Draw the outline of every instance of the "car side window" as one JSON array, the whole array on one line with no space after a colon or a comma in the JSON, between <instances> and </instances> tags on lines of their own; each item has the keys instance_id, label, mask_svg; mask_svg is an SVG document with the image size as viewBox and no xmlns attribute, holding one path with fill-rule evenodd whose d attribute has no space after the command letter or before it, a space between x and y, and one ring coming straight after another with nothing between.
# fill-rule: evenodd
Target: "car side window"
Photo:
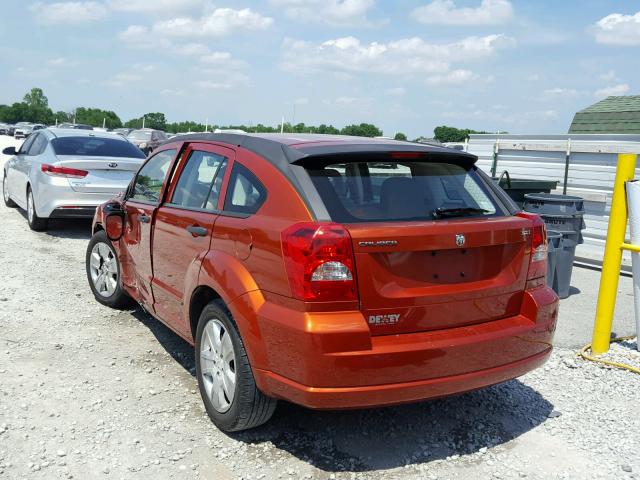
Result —
<instances>
[{"instance_id":1,"label":"car side window","mask_svg":"<svg viewBox=\"0 0 640 480\"><path fill-rule=\"evenodd\" d=\"M36 137L31 145L27 154L31 156L43 154L47 144L47 139L44 134L37 134Z\"/></svg>"},{"instance_id":2,"label":"car side window","mask_svg":"<svg viewBox=\"0 0 640 480\"><path fill-rule=\"evenodd\" d=\"M257 212L266 199L267 193L265 188L255 175L242 165L238 163L235 163L232 170L224 206L224 211L248 214L252 214Z\"/></svg>"},{"instance_id":3,"label":"car side window","mask_svg":"<svg viewBox=\"0 0 640 480\"><path fill-rule=\"evenodd\" d=\"M141 169L137 175L134 183L132 195L128 198L148 203L158 204L160 199L160 192L172 160L176 153L175 149L161 151L150 158Z\"/></svg>"},{"instance_id":4,"label":"car side window","mask_svg":"<svg viewBox=\"0 0 640 480\"><path fill-rule=\"evenodd\" d=\"M226 157L210 152L194 150L190 154L176 186L171 203L178 206L200 209L204 209L212 211L216 210L227 159Z\"/></svg>"},{"instance_id":5,"label":"car side window","mask_svg":"<svg viewBox=\"0 0 640 480\"><path fill-rule=\"evenodd\" d=\"M35 140L36 136L32 135L24 141L19 150L17 153L20 155L24 155L28 154L28 152L31 146Z\"/></svg>"}]
</instances>

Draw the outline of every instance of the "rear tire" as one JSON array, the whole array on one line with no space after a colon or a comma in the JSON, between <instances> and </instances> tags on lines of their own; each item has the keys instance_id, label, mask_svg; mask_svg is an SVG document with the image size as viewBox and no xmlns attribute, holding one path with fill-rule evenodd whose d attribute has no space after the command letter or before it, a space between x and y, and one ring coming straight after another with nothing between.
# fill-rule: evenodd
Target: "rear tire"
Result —
<instances>
[{"instance_id":1,"label":"rear tire","mask_svg":"<svg viewBox=\"0 0 640 480\"><path fill-rule=\"evenodd\" d=\"M9 208L13 208L17 207L17 204L10 198L8 190L6 171L3 176L3 194L4 204Z\"/></svg>"},{"instance_id":2,"label":"rear tire","mask_svg":"<svg viewBox=\"0 0 640 480\"><path fill-rule=\"evenodd\" d=\"M227 432L241 431L257 427L265 423L272 417L277 404L276 400L265 395L257 388L245 347L230 312L221 300L214 300L205 306L200 316L196 333L195 351L196 367L196 374L200 391L207 413L215 425L221 430Z\"/></svg>"},{"instance_id":3,"label":"rear tire","mask_svg":"<svg viewBox=\"0 0 640 480\"><path fill-rule=\"evenodd\" d=\"M103 305L116 309L122 309L132 305L133 301L124 290L122 286L120 262L111 242L108 238L105 231L101 230L93 235L88 245L86 253L86 270L88 282L96 300Z\"/></svg>"},{"instance_id":4,"label":"rear tire","mask_svg":"<svg viewBox=\"0 0 640 480\"><path fill-rule=\"evenodd\" d=\"M36 212L35 202L34 200L33 193L29 185L27 188L27 216L29 227L34 231L46 231L48 224L48 219L39 217Z\"/></svg>"}]
</instances>

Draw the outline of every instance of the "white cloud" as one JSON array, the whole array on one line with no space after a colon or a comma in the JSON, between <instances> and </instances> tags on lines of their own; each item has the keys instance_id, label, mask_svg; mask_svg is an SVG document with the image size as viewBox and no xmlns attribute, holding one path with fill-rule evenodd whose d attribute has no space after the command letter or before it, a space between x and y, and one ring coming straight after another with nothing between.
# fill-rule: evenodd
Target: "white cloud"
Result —
<instances>
[{"instance_id":1,"label":"white cloud","mask_svg":"<svg viewBox=\"0 0 640 480\"><path fill-rule=\"evenodd\" d=\"M462 69L457 69L444 74L434 75L427 77L426 82L428 85L437 86L443 86L460 85L479 79L479 76L471 71Z\"/></svg>"},{"instance_id":2,"label":"white cloud","mask_svg":"<svg viewBox=\"0 0 640 480\"><path fill-rule=\"evenodd\" d=\"M345 26L366 25L370 23L367 17L367 13L375 4L375 0L271 0L272 4L277 7L283 8L286 15L293 20L311 23L322 23L334 26Z\"/></svg>"},{"instance_id":3,"label":"white cloud","mask_svg":"<svg viewBox=\"0 0 640 480\"><path fill-rule=\"evenodd\" d=\"M108 0L107 3L110 9L120 12L128 12L143 13L160 14L168 12L173 12L198 7L203 4L203 0Z\"/></svg>"},{"instance_id":4,"label":"white cloud","mask_svg":"<svg viewBox=\"0 0 640 480\"><path fill-rule=\"evenodd\" d=\"M265 30L273 24L273 19L262 15L248 8L237 10L229 8L218 8L198 18L182 17L156 22L151 29L153 33L166 36L210 36L219 37L226 36L239 31L254 30Z\"/></svg>"},{"instance_id":5,"label":"white cloud","mask_svg":"<svg viewBox=\"0 0 640 480\"><path fill-rule=\"evenodd\" d=\"M468 37L456 42L445 44L432 44L416 37L384 43L375 42L364 44L354 37L344 37L326 41L319 44L299 40L285 39L283 46L283 69L298 72L325 70L341 72L359 72L395 75L406 75L414 73L425 73L437 75L445 74L449 71L451 62L475 61L490 56L500 49L513 45L513 40L503 35L490 35L483 37Z\"/></svg>"},{"instance_id":6,"label":"white cloud","mask_svg":"<svg viewBox=\"0 0 640 480\"><path fill-rule=\"evenodd\" d=\"M141 64L137 63L139 64L135 64L132 66L132 70L145 73L151 73L149 72L155 71L156 67L154 65L146 64Z\"/></svg>"},{"instance_id":7,"label":"white cloud","mask_svg":"<svg viewBox=\"0 0 640 480\"><path fill-rule=\"evenodd\" d=\"M608 82L614 81L618 81L619 79L616 74L614 70L609 70L609 71L601 75L600 76L601 79Z\"/></svg>"},{"instance_id":8,"label":"white cloud","mask_svg":"<svg viewBox=\"0 0 640 480\"><path fill-rule=\"evenodd\" d=\"M565 88L555 87L556 88L546 89L544 90L544 94L548 96L574 96L578 95L578 91L574 89L569 89Z\"/></svg>"},{"instance_id":9,"label":"white cloud","mask_svg":"<svg viewBox=\"0 0 640 480\"><path fill-rule=\"evenodd\" d=\"M389 95L396 96L401 96L405 94L406 93L406 89L402 87L396 87L388 89L387 89L386 93Z\"/></svg>"},{"instance_id":10,"label":"white cloud","mask_svg":"<svg viewBox=\"0 0 640 480\"><path fill-rule=\"evenodd\" d=\"M636 46L640 45L640 11L632 15L628 15L616 13L611 14L599 20L592 28L593 33L595 34L596 42L608 45L631 46Z\"/></svg>"},{"instance_id":11,"label":"white cloud","mask_svg":"<svg viewBox=\"0 0 640 480\"><path fill-rule=\"evenodd\" d=\"M509 0L482 0L480 5L476 8L468 7L464 7L458 8L453 0L435 0L430 3L421 7L414 9L411 13L411 17L420 22L426 24L459 25L495 25L507 23L513 19L513 8Z\"/></svg>"},{"instance_id":12,"label":"white cloud","mask_svg":"<svg viewBox=\"0 0 640 480\"><path fill-rule=\"evenodd\" d=\"M184 91L182 90L166 89L164 89L160 91L161 95L170 96L180 96L184 95Z\"/></svg>"},{"instance_id":13,"label":"white cloud","mask_svg":"<svg viewBox=\"0 0 640 480\"><path fill-rule=\"evenodd\" d=\"M199 75L202 79L195 82L196 86L202 89L209 90L227 90L241 86L245 86L249 85L249 77L243 73L230 71L218 70L214 70L207 74Z\"/></svg>"},{"instance_id":14,"label":"white cloud","mask_svg":"<svg viewBox=\"0 0 640 480\"><path fill-rule=\"evenodd\" d=\"M141 75L131 72L122 72L112 76L109 80L105 81L105 85L115 87L120 87L127 86L133 83L140 81L143 77Z\"/></svg>"},{"instance_id":15,"label":"white cloud","mask_svg":"<svg viewBox=\"0 0 640 480\"><path fill-rule=\"evenodd\" d=\"M209 48L205 45L200 43L189 43L184 45L174 45L173 52L180 55L191 56L200 56L208 54L210 52Z\"/></svg>"},{"instance_id":16,"label":"white cloud","mask_svg":"<svg viewBox=\"0 0 640 480\"><path fill-rule=\"evenodd\" d=\"M48 63L53 66L61 66L68 62L67 61L66 58L62 57L57 57L49 60Z\"/></svg>"},{"instance_id":17,"label":"white cloud","mask_svg":"<svg viewBox=\"0 0 640 480\"><path fill-rule=\"evenodd\" d=\"M226 68L227 69L242 69L248 66L247 65L246 62L239 60L233 58L232 54L228 52L218 51L214 51L208 53L200 58L200 61L206 64L214 65Z\"/></svg>"},{"instance_id":18,"label":"white cloud","mask_svg":"<svg viewBox=\"0 0 640 480\"><path fill-rule=\"evenodd\" d=\"M593 94L597 97L618 96L625 95L630 89L629 84L618 84L616 85L606 87L598 90Z\"/></svg>"},{"instance_id":19,"label":"white cloud","mask_svg":"<svg viewBox=\"0 0 640 480\"><path fill-rule=\"evenodd\" d=\"M82 24L93 21L99 20L106 16L107 10L103 4L95 1L73 1L69 2L63 2L49 3L37 2L29 6L29 9L32 13L37 21L44 24Z\"/></svg>"}]
</instances>

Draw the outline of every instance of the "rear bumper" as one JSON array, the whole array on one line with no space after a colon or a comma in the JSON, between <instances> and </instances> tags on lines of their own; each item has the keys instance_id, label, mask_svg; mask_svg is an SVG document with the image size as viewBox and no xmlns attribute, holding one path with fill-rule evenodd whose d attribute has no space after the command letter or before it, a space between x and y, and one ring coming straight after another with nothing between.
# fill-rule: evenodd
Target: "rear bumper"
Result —
<instances>
[{"instance_id":1,"label":"rear bumper","mask_svg":"<svg viewBox=\"0 0 640 480\"><path fill-rule=\"evenodd\" d=\"M372 336L361 312L300 312L272 301L267 301L259 291L250 292L231 304L235 317L253 318L258 327L242 332L248 345L257 385L265 394L317 409L352 408L389 405L445 396L477 389L517 377L544 363L551 352L558 311L558 298L550 288L542 287L525 293L520 314L509 318L462 327L396 335Z\"/></svg>"},{"instance_id":2,"label":"rear bumper","mask_svg":"<svg viewBox=\"0 0 640 480\"><path fill-rule=\"evenodd\" d=\"M115 197L118 192L96 193L90 193L74 191L71 187L67 178L61 177L52 177L42 174L38 174L32 184L36 209L36 213L43 218L93 218L97 206Z\"/></svg>"},{"instance_id":3,"label":"rear bumper","mask_svg":"<svg viewBox=\"0 0 640 480\"><path fill-rule=\"evenodd\" d=\"M338 409L361 408L393 405L449 396L482 388L518 377L543 364L548 358L553 349L549 348L531 357L519 360L503 366L462 374L419 381L355 387L330 388L305 386L269 371L258 371L272 395L313 409Z\"/></svg>"},{"instance_id":4,"label":"rear bumper","mask_svg":"<svg viewBox=\"0 0 640 480\"><path fill-rule=\"evenodd\" d=\"M82 207L78 206L72 207L60 207L53 210L48 218L57 219L64 219L87 218L92 218L94 217L97 206L86 206Z\"/></svg>"}]
</instances>

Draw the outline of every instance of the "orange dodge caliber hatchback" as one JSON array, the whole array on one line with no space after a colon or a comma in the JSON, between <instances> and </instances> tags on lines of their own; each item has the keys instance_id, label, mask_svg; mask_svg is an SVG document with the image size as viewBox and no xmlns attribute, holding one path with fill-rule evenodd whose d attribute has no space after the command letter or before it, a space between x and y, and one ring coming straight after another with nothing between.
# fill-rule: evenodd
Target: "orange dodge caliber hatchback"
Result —
<instances>
[{"instance_id":1,"label":"orange dodge caliber hatchback","mask_svg":"<svg viewBox=\"0 0 640 480\"><path fill-rule=\"evenodd\" d=\"M208 415L221 430L236 431L258 426L271 418L278 398L316 409L358 408L398 404L460 393L512 379L542 364L550 356L558 311L558 298L546 284L546 231L538 216L522 212L475 164L476 157L460 151L429 145L351 137L311 135L198 134L181 136L160 146L140 169L124 195L98 207L86 256L87 279L98 302L120 308L132 299L195 347L197 380Z\"/></svg>"}]
</instances>

